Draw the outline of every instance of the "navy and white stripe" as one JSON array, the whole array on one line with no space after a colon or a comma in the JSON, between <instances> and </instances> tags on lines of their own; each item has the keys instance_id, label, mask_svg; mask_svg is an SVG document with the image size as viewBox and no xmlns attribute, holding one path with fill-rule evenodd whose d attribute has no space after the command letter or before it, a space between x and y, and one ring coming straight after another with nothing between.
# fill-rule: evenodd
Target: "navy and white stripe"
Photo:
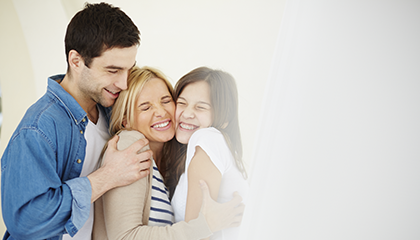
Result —
<instances>
[{"instance_id":1,"label":"navy and white stripe","mask_svg":"<svg viewBox=\"0 0 420 240\"><path fill-rule=\"evenodd\" d=\"M174 223L174 215L173 210L171 204L169 200L169 192L164 184L163 179L154 161L153 162L153 171L152 186L151 201L151 205L148 225L153 226L162 226L170 224L170 225Z\"/></svg>"}]
</instances>

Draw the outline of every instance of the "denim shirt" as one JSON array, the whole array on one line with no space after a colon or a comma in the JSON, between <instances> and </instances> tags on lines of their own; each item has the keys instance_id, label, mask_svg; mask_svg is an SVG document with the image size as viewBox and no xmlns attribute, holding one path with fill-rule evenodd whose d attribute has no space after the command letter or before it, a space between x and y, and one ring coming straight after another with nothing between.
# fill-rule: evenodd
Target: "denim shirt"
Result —
<instances>
[{"instance_id":1,"label":"denim shirt","mask_svg":"<svg viewBox=\"0 0 420 240\"><path fill-rule=\"evenodd\" d=\"M73 237L89 217L92 190L88 177L79 177L85 158L86 141L84 135L88 120L85 112L73 97L62 88L56 80L63 79L65 75L57 75L49 78L47 92L34 104L27 111L11 138L1 160L1 197L3 217L7 230L3 239L61 239L63 234L67 233ZM106 117L110 116L107 110Z\"/></svg>"}]
</instances>

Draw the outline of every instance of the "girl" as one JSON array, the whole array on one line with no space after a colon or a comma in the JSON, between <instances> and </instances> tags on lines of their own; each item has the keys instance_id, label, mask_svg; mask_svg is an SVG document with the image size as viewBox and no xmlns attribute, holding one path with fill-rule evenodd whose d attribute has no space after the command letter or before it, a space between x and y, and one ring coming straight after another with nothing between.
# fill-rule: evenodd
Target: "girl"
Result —
<instances>
[{"instance_id":1,"label":"girl","mask_svg":"<svg viewBox=\"0 0 420 240\"><path fill-rule=\"evenodd\" d=\"M209 186L211 197L219 202L226 202L235 190L245 199L248 191L248 185L246 181L246 174L242 160L242 148L238 117L238 100L236 84L232 76L225 72L204 67L193 70L181 78L176 84L174 96L176 100L176 139L184 145L184 153L170 165L178 167L168 171L168 187L173 191L175 185L176 187L172 200L176 221L188 221L198 216L202 199L199 184L200 179L205 180ZM236 239L240 229L231 228L215 233L211 239Z\"/></svg>"}]
</instances>

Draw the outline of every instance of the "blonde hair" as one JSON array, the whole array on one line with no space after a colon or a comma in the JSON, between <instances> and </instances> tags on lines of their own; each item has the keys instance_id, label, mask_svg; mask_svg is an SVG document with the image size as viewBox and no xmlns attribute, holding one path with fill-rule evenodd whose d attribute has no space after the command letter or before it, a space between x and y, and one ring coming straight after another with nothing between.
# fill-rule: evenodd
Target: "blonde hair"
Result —
<instances>
[{"instance_id":1,"label":"blonde hair","mask_svg":"<svg viewBox=\"0 0 420 240\"><path fill-rule=\"evenodd\" d=\"M136 106L136 102L144 86L150 79L154 78L158 78L164 81L168 88L168 89L173 99L173 88L171 84L164 74L158 70L154 68L145 66L141 68L135 66L130 72L127 83L127 90L121 91L113 107L110 121L109 132L113 135L123 129L131 130L124 126L124 123L129 123L132 127L134 124L134 119Z\"/></svg>"}]
</instances>

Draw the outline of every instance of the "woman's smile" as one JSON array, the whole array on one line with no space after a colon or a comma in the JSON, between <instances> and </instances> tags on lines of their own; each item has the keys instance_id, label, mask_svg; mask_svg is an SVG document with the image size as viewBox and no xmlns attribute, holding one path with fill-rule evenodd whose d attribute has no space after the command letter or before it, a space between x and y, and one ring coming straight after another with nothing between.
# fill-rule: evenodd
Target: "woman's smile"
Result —
<instances>
[{"instance_id":1,"label":"woman's smile","mask_svg":"<svg viewBox=\"0 0 420 240\"><path fill-rule=\"evenodd\" d=\"M170 128L172 124L172 122L169 118L168 120L161 121L156 123L151 126L154 129L158 131L164 131Z\"/></svg>"}]
</instances>

